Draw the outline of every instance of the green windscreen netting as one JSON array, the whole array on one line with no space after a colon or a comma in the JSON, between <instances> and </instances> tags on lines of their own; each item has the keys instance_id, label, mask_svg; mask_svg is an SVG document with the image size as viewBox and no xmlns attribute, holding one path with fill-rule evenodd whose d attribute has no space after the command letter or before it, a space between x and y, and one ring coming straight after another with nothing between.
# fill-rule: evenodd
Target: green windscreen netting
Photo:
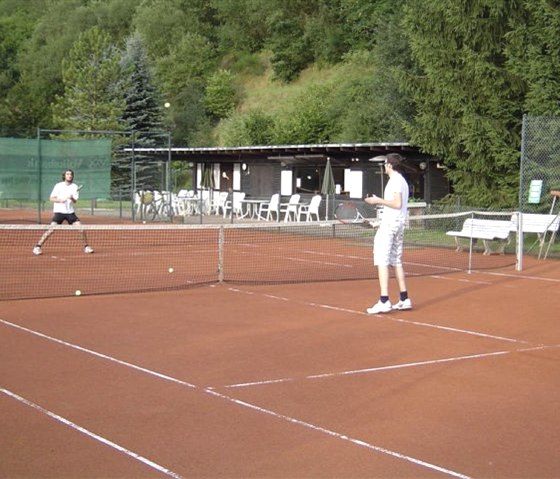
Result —
<instances>
[{"instance_id":1,"label":"green windscreen netting","mask_svg":"<svg viewBox=\"0 0 560 479\"><path fill-rule=\"evenodd\" d=\"M0 199L31 200L48 200L54 184L60 181L63 170L72 169L75 173L75 183L84 186L80 193L80 199L110 198L111 178L111 141L107 139L87 140L62 140L30 139L0 138Z\"/></svg>"}]
</instances>

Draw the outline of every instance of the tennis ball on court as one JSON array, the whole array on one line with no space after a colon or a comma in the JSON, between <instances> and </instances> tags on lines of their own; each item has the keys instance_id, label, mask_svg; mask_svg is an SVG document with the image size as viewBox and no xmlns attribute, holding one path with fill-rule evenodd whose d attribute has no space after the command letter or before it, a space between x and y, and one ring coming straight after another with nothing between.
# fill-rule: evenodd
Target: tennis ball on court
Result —
<instances>
[{"instance_id":1,"label":"tennis ball on court","mask_svg":"<svg viewBox=\"0 0 560 479\"><path fill-rule=\"evenodd\" d=\"M168 270L169 273L173 273L174 272L174 268L170 267Z\"/></svg>"},{"instance_id":2,"label":"tennis ball on court","mask_svg":"<svg viewBox=\"0 0 560 479\"><path fill-rule=\"evenodd\" d=\"M76 296L80 296L81 294L81 290L76 290L75 293Z\"/></svg>"}]
</instances>

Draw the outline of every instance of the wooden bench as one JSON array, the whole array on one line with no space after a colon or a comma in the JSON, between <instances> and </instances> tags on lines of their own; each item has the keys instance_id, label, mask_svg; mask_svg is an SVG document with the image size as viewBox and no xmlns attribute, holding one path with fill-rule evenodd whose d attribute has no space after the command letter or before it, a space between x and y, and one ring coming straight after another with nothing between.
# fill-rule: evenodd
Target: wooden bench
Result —
<instances>
[{"instance_id":1,"label":"wooden bench","mask_svg":"<svg viewBox=\"0 0 560 479\"><path fill-rule=\"evenodd\" d=\"M512 230L512 224L511 220L500 220L473 218L467 218L464 222L461 231L448 231L446 234L454 237L457 247L457 251L462 251L463 247L460 242L460 238L476 241L482 240L484 247L483 255L498 254L503 254L505 247L510 241L510 234ZM491 244L496 240L499 244L496 249L492 249Z\"/></svg>"}]
</instances>

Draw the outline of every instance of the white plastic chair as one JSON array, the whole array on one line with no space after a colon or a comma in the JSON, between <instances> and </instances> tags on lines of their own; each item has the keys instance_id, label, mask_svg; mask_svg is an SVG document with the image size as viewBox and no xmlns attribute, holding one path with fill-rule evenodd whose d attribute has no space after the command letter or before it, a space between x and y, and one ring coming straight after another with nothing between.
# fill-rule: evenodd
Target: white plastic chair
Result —
<instances>
[{"instance_id":1,"label":"white plastic chair","mask_svg":"<svg viewBox=\"0 0 560 479\"><path fill-rule=\"evenodd\" d=\"M227 200L224 206L224 210L223 217L225 218L230 210L230 214L234 214L238 217L243 216L242 205L242 201L244 200L246 193L244 192L233 192L231 200Z\"/></svg>"},{"instance_id":2,"label":"white plastic chair","mask_svg":"<svg viewBox=\"0 0 560 479\"><path fill-rule=\"evenodd\" d=\"M263 219L270 220L272 219L272 214L275 213L278 220L279 217L280 201L280 195L277 193L272 195L269 202L262 203L259 207L258 216L259 220Z\"/></svg>"},{"instance_id":3,"label":"white plastic chair","mask_svg":"<svg viewBox=\"0 0 560 479\"><path fill-rule=\"evenodd\" d=\"M139 216L142 214L143 210L143 205L142 201L143 191L139 190L134 193L134 206L135 216Z\"/></svg>"},{"instance_id":4,"label":"white plastic chair","mask_svg":"<svg viewBox=\"0 0 560 479\"><path fill-rule=\"evenodd\" d=\"M225 208L229 193L227 192L219 192L215 197L216 201L214 209L215 215L221 215L219 214L225 215Z\"/></svg>"},{"instance_id":5,"label":"white plastic chair","mask_svg":"<svg viewBox=\"0 0 560 479\"><path fill-rule=\"evenodd\" d=\"M285 213L284 219L284 223L291 219L294 221L299 221L299 217L298 213L299 207L299 203L301 195L299 194L292 194L290 198L288 203L282 204L280 206L280 213Z\"/></svg>"},{"instance_id":6,"label":"white plastic chair","mask_svg":"<svg viewBox=\"0 0 560 479\"><path fill-rule=\"evenodd\" d=\"M298 216L300 221L302 216L305 215L305 221L311 221L313 216L315 216L316 221L319 221L319 207L322 200L321 195L314 195L311 200L309 204L304 204L300 205L299 210Z\"/></svg>"}]
</instances>

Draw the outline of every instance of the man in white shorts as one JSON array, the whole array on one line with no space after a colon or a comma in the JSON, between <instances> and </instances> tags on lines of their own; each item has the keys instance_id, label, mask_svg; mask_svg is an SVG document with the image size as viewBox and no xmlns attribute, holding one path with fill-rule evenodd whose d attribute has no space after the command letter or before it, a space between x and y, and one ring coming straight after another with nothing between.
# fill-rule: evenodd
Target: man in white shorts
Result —
<instances>
[{"instance_id":1,"label":"man in white shorts","mask_svg":"<svg viewBox=\"0 0 560 479\"><path fill-rule=\"evenodd\" d=\"M412 303L408 295L402 261L404 230L407 216L409 189L407 182L399 171L403 159L400 154L393 153L387 155L384 162L385 172L389 177L384 193L383 199L376 196L365 198L366 203L373 205L382 205L381 223L374 239L374 264L378 269L380 289L380 300L367 310L368 314L386 313L395 310L407 310L412 309ZM400 292L399 301L392 305L389 299L389 266L393 266Z\"/></svg>"},{"instance_id":2,"label":"man in white shorts","mask_svg":"<svg viewBox=\"0 0 560 479\"><path fill-rule=\"evenodd\" d=\"M80 226L81 224L79 219L75 212L74 205L79 198L79 193L78 186L73 182L74 178L74 172L69 169L62 173L62 181L56 184L53 189L50 196L50 200L53 204L53 217L51 221L51 225L60 225L65 221L70 225ZM33 255L41 255L43 245L54 231L50 227L42 236L33 249ZM88 245L87 238L85 231L81 229L81 233L84 247L84 253L89 254L95 251Z\"/></svg>"}]
</instances>

